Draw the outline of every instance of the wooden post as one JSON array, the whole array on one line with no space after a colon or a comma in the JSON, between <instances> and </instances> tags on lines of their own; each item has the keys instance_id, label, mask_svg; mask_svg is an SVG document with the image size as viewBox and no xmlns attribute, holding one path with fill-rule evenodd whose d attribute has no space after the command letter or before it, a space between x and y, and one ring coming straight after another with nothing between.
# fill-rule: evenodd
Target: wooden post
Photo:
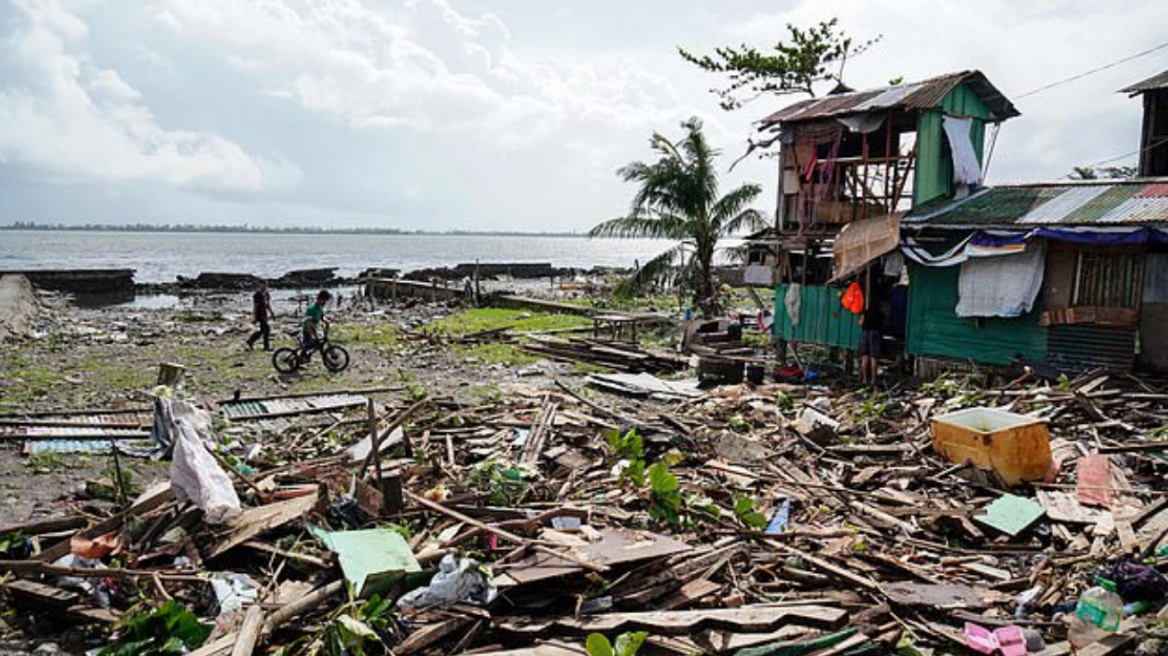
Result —
<instances>
[{"instance_id":1,"label":"wooden post","mask_svg":"<svg viewBox=\"0 0 1168 656\"><path fill-rule=\"evenodd\" d=\"M382 470L380 458L380 436L377 427L377 418L374 401L370 398L367 403L367 418L370 435L372 450L371 454L376 454L374 458L375 473L378 489L382 489Z\"/></svg>"},{"instance_id":2,"label":"wooden post","mask_svg":"<svg viewBox=\"0 0 1168 656\"><path fill-rule=\"evenodd\" d=\"M174 388L181 384L185 369L183 365L175 363L160 363L157 379L157 385L165 386Z\"/></svg>"},{"instance_id":3,"label":"wooden post","mask_svg":"<svg viewBox=\"0 0 1168 656\"><path fill-rule=\"evenodd\" d=\"M258 603L252 605L247 612L232 649L231 656L251 656L258 641L264 625L264 611Z\"/></svg>"}]
</instances>

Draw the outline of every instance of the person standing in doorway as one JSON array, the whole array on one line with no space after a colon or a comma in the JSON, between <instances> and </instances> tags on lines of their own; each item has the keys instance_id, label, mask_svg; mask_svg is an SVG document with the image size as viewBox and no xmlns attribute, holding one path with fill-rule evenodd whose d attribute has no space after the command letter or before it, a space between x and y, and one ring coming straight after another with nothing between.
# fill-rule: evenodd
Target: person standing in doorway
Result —
<instances>
[{"instance_id":1,"label":"person standing in doorway","mask_svg":"<svg viewBox=\"0 0 1168 656\"><path fill-rule=\"evenodd\" d=\"M270 301L270 295L266 281L260 279L257 284L257 288L253 296L253 319L257 326L257 330L248 338L247 343L249 350L253 349L256 342L262 338L264 351L271 351L270 342L270 324L269 320L275 318Z\"/></svg>"},{"instance_id":2,"label":"person standing in doorway","mask_svg":"<svg viewBox=\"0 0 1168 656\"><path fill-rule=\"evenodd\" d=\"M884 326L884 319L880 302L877 294L869 293L867 300L867 304L860 318L861 335L858 350L861 368L860 375L862 385L875 384L877 380L877 359L880 355Z\"/></svg>"}]
</instances>

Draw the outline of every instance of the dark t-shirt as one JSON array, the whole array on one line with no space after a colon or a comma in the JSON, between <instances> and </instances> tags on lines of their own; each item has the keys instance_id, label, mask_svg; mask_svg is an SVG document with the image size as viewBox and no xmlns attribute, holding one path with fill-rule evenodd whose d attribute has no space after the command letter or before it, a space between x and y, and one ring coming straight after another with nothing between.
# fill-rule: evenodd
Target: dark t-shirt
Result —
<instances>
[{"instance_id":1,"label":"dark t-shirt","mask_svg":"<svg viewBox=\"0 0 1168 656\"><path fill-rule=\"evenodd\" d=\"M868 308L865 309L861 318L861 327L865 330L869 330L879 332L883 330L884 326L884 320L882 312L878 302L872 301Z\"/></svg>"},{"instance_id":2,"label":"dark t-shirt","mask_svg":"<svg viewBox=\"0 0 1168 656\"><path fill-rule=\"evenodd\" d=\"M270 296L267 291L257 290L253 296L253 304L254 320L260 322L266 321L268 316L268 310L270 303Z\"/></svg>"}]
</instances>

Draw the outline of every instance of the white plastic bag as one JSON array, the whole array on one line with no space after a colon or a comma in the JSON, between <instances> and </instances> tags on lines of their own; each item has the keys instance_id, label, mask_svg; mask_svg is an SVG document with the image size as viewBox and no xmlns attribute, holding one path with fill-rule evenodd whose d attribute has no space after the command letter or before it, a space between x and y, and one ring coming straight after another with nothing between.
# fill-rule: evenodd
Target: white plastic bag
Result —
<instances>
[{"instance_id":1,"label":"white plastic bag","mask_svg":"<svg viewBox=\"0 0 1168 656\"><path fill-rule=\"evenodd\" d=\"M402 596L398 602L399 608L407 610L417 610L437 605L447 609L456 603L468 602L484 606L492 602L497 594L497 590L484 574L478 562L468 558L456 559L453 554L447 554L441 560L438 572L427 587L416 589Z\"/></svg>"},{"instance_id":2,"label":"white plastic bag","mask_svg":"<svg viewBox=\"0 0 1168 656\"><path fill-rule=\"evenodd\" d=\"M176 497L181 501L191 501L204 511L206 522L218 524L241 514L241 504L228 474L222 470L216 460L206 449L190 420L184 417L175 420L178 428L170 471L171 482Z\"/></svg>"}]
</instances>

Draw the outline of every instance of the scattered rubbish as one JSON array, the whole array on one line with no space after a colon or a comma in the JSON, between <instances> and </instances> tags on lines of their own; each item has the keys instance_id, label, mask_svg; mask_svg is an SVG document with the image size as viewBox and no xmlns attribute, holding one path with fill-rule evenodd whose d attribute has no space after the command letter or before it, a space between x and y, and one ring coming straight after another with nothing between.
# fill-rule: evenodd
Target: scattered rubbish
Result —
<instances>
[{"instance_id":1,"label":"scattered rubbish","mask_svg":"<svg viewBox=\"0 0 1168 656\"><path fill-rule=\"evenodd\" d=\"M446 554L439 563L439 570L428 585L405 594L398 600L398 606L405 610L420 610L433 606L448 608L457 603L470 603L482 606L490 604L496 597L497 591L490 581L490 575L478 561L468 558L458 558L451 554Z\"/></svg>"},{"instance_id":2,"label":"scattered rubbish","mask_svg":"<svg viewBox=\"0 0 1168 656\"><path fill-rule=\"evenodd\" d=\"M1114 583L1104 579L1098 579L1095 586L1088 589L1078 599L1068 624L1068 640L1074 648L1081 648L1087 646L1118 630L1123 617L1123 601L1115 591Z\"/></svg>"},{"instance_id":3,"label":"scattered rubbish","mask_svg":"<svg viewBox=\"0 0 1168 656\"><path fill-rule=\"evenodd\" d=\"M329 550L337 554L338 561L347 581L353 586L355 595L364 596L378 592L383 592L405 573L418 572L421 568L410 547L398 532L388 529L374 529L353 531L331 532L314 528L313 532Z\"/></svg>"},{"instance_id":4,"label":"scattered rubbish","mask_svg":"<svg viewBox=\"0 0 1168 656\"><path fill-rule=\"evenodd\" d=\"M184 418L177 421L177 438L173 445L173 458L170 471L176 497L190 501L202 509L208 522L218 524L240 515L241 506L232 481L209 451L189 419Z\"/></svg>"},{"instance_id":5,"label":"scattered rubbish","mask_svg":"<svg viewBox=\"0 0 1168 656\"><path fill-rule=\"evenodd\" d=\"M996 529L1010 536L1016 536L1031 526L1045 514L1045 509L1040 505L1029 499L1009 494L1005 494L985 508L985 514L974 516L975 520L985 525Z\"/></svg>"}]
</instances>

